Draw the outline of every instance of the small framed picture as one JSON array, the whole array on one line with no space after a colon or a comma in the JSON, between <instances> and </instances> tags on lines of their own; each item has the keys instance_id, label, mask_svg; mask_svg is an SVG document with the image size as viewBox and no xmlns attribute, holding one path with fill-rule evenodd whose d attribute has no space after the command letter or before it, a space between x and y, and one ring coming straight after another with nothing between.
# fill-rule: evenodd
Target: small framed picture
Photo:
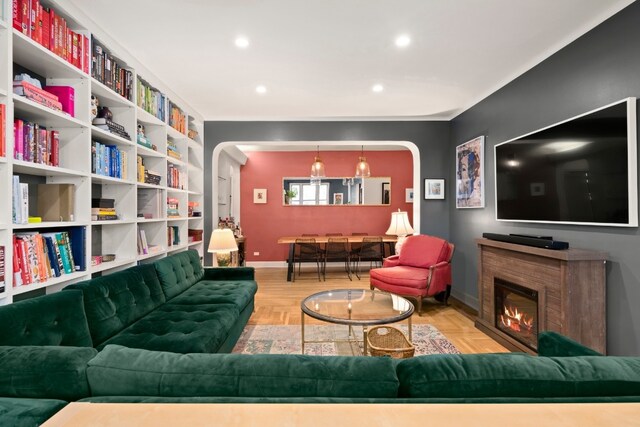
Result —
<instances>
[{"instance_id":1,"label":"small framed picture","mask_svg":"<svg viewBox=\"0 0 640 427\"><path fill-rule=\"evenodd\" d=\"M424 200L433 199L445 199L445 179L424 179Z\"/></svg>"},{"instance_id":2,"label":"small framed picture","mask_svg":"<svg viewBox=\"0 0 640 427\"><path fill-rule=\"evenodd\" d=\"M254 204L266 204L267 202L267 189L254 189L254 193L253 200Z\"/></svg>"},{"instance_id":3,"label":"small framed picture","mask_svg":"<svg viewBox=\"0 0 640 427\"><path fill-rule=\"evenodd\" d=\"M407 188L409 189L405 189L405 202L408 203L413 203L414 199L414 192L412 188Z\"/></svg>"},{"instance_id":4,"label":"small framed picture","mask_svg":"<svg viewBox=\"0 0 640 427\"><path fill-rule=\"evenodd\" d=\"M342 205L343 203L343 193L334 193L333 196L333 204L336 205Z\"/></svg>"}]
</instances>

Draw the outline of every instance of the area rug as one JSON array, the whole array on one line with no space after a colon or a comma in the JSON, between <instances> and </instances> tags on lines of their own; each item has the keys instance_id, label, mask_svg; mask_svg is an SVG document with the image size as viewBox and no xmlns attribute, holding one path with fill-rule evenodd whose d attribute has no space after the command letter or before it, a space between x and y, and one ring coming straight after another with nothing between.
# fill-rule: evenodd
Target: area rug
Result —
<instances>
[{"instance_id":1,"label":"area rug","mask_svg":"<svg viewBox=\"0 0 640 427\"><path fill-rule=\"evenodd\" d=\"M301 329L299 325L287 326L265 325L247 325L243 331L232 353L251 354L301 354ZM363 342L354 343L344 342L348 337L348 327L343 325L307 325L305 329L305 341L329 341L320 343L305 343L305 354L329 356L334 355L362 355ZM434 326L426 324L413 325L412 331L413 335L412 340L416 350L414 355L441 354L459 354L458 349L438 330ZM355 327L357 337L362 340L362 328ZM401 325L400 329L407 333L407 325Z\"/></svg>"}]
</instances>

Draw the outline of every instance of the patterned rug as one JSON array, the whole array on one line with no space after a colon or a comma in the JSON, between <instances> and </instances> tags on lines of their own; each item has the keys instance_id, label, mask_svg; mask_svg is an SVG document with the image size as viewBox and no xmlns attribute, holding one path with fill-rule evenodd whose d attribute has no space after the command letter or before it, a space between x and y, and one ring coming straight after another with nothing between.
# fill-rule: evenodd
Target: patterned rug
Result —
<instances>
[{"instance_id":1,"label":"patterned rug","mask_svg":"<svg viewBox=\"0 0 640 427\"><path fill-rule=\"evenodd\" d=\"M301 354L301 326L250 325L245 327L232 353L253 354ZM459 354L458 349L439 331L433 326L426 324L413 325L412 331L413 335L412 340L416 350L415 355L440 354ZM336 341L338 342L309 343L305 344L305 354L330 356L335 355L362 355L362 341L354 343ZM305 341L325 341L344 340L348 338L348 327L343 325L307 325L305 329ZM362 339L362 328L354 327L355 332L359 339ZM407 325L397 326L407 334Z\"/></svg>"}]
</instances>

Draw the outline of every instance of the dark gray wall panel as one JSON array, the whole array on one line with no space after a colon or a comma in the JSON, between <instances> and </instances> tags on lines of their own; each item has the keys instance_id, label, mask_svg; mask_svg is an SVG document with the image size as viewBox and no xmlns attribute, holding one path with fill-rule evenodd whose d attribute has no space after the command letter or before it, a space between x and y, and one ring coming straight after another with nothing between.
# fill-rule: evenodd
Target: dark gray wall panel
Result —
<instances>
[{"instance_id":1,"label":"dark gray wall panel","mask_svg":"<svg viewBox=\"0 0 640 427\"><path fill-rule=\"evenodd\" d=\"M485 155L486 209L451 210L451 237L456 246L455 266L453 270L455 295L477 308L477 248L474 240L484 232L542 234L553 235L555 239L569 241L571 246L608 251L610 255L607 271L607 313L608 353L618 355L640 355L640 245L638 228L597 227L507 223L495 221L493 145L627 97L640 97L640 3L635 3L630 6L459 116L452 121L451 134L451 157L455 146L479 135L486 135ZM448 199L454 202L453 186L449 185ZM448 182L453 182L456 169L452 166Z\"/></svg>"},{"instance_id":2,"label":"dark gray wall panel","mask_svg":"<svg viewBox=\"0 0 640 427\"><path fill-rule=\"evenodd\" d=\"M232 141L361 141L365 140L378 141L411 141L419 147L421 167L421 187L425 178L441 178L449 175L449 122L394 122L390 121L378 122L369 121L351 122L225 122L207 121L205 125L205 169L204 173L205 207L205 248L207 248L212 226L212 219L210 214L212 184L212 177L217 175L217 165L210 166L214 148L221 142ZM422 188L416 192L415 202L421 203L421 232L449 239L449 209L450 203L446 200L436 200L426 201L422 200ZM205 253L205 263L211 265L211 256Z\"/></svg>"}]
</instances>

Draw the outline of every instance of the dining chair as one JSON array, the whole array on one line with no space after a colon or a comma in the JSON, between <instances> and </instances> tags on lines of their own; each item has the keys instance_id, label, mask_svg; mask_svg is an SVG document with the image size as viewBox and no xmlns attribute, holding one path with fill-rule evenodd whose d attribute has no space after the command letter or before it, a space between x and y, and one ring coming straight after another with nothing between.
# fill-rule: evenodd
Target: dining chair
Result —
<instances>
[{"instance_id":1,"label":"dining chair","mask_svg":"<svg viewBox=\"0 0 640 427\"><path fill-rule=\"evenodd\" d=\"M293 262L294 266L293 270L292 281L295 282L296 275L295 270L295 264L298 263L298 275L301 275L301 266L302 262L315 262L319 281L322 281L321 274L324 263L323 265L323 253L315 238L311 237L306 237L302 238L296 238L294 246L294 255Z\"/></svg>"},{"instance_id":2,"label":"dining chair","mask_svg":"<svg viewBox=\"0 0 640 427\"><path fill-rule=\"evenodd\" d=\"M361 262L366 261L370 262L370 269L373 268L374 263L381 267L383 263L384 253L382 236L364 236L359 250L354 258L355 266L354 270L357 278L360 279Z\"/></svg>"},{"instance_id":3,"label":"dining chair","mask_svg":"<svg viewBox=\"0 0 640 427\"><path fill-rule=\"evenodd\" d=\"M329 237L329 238L324 251L323 268L323 274L326 281L326 266L327 262L344 262L345 270L350 280L352 280L350 264L351 266L351 258L349 248L348 238L344 237Z\"/></svg>"},{"instance_id":4,"label":"dining chair","mask_svg":"<svg viewBox=\"0 0 640 427\"><path fill-rule=\"evenodd\" d=\"M355 260L359 252L362 245L362 243L360 242L354 242L350 244L350 252L352 260ZM364 232L354 232L350 234L352 235L350 236L368 236L368 233Z\"/></svg>"}]
</instances>

